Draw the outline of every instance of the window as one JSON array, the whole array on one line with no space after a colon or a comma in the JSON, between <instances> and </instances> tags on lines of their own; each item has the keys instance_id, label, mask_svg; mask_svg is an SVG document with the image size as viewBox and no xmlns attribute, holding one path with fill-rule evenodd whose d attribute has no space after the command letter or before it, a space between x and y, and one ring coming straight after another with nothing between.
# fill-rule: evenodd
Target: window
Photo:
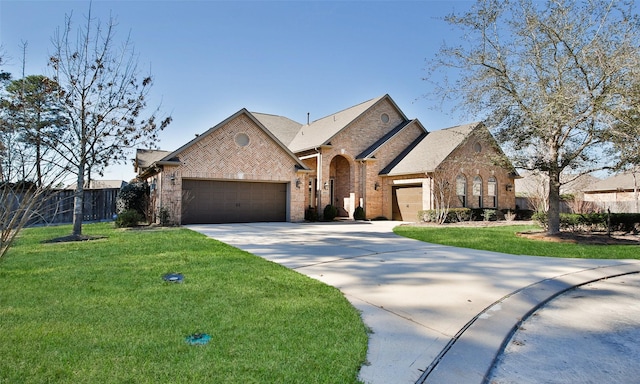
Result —
<instances>
[{"instance_id":1,"label":"window","mask_svg":"<svg viewBox=\"0 0 640 384\"><path fill-rule=\"evenodd\" d=\"M481 144L477 142L474 146L474 150L476 153L480 153L482 150L482 146Z\"/></svg>"},{"instance_id":2,"label":"window","mask_svg":"<svg viewBox=\"0 0 640 384\"><path fill-rule=\"evenodd\" d=\"M335 194L335 180L332 178L331 177L329 184L329 193L330 197L329 198L330 204L335 206L337 202L338 201L334 202Z\"/></svg>"},{"instance_id":3,"label":"window","mask_svg":"<svg viewBox=\"0 0 640 384\"><path fill-rule=\"evenodd\" d=\"M317 203L316 202L316 186L317 180L314 178L309 178L308 191L308 196L309 206L312 207L316 207Z\"/></svg>"},{"instance_id":4,"label":"window","mask_svg":"<svg viewBox=\"0 0 640 384\"><path fill-rule=\"evenodd\" d=\"M479 176L475 176L473 180L473 188L472 192L475 199L476 199L478 209L483 207L482 200L482 178Z\"/></svg>"},{"instance_id":5,"label":"window","mask_svg":"<svg viewBox=\"0 0 640 384\"><path fill-rule=\"evenodd\" d=\"M496 178L492 176L492 177L489 178L487 187L488 189L487 191L490 198L490 204L491 202L493 208L497 208L498 204L497 203L497 182Z\"/></svg>"},{"instance_id":6,"label":"window","mask_svg":"<svg viewBox=\"0 0 640 384\"><path fill-rule=\"evenodd\" d=\"M466 178L462 175L458 175L456 178L456 193L458 197L460 200L462 207L466 207L467 206L466 197Z\"/></svg>"},{"instance_id":7,"label":"window","mask_svg":"<svg viewBox=\"0 0 640 384\"><path fill-rule=\"evenodd\" d=\"M249 136L245 133L238 133L235 137L235 143L240 147L246 147L250 142Z\"/></svg>"},{"instance_id":8,"label":"window","mask_svg":"<svg viewBox=\"0 0 640 384\"><path fill-rule=\"evenodd\" d=\"M389 122L390 118L388 114L384 113L381 116L381 121L386 124L387 123Z\"/></svg>"}]
</instances>

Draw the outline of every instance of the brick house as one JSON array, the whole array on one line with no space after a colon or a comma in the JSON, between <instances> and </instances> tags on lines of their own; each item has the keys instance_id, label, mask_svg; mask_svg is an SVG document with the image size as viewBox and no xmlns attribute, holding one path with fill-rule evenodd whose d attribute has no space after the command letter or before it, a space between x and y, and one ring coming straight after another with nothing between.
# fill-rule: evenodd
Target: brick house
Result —
<instances>
[{"instance_id":1,"label":"brick house","mask_svg":"<svg viewBox=\"0 0 640 384\"><path fill-rule=\"evenodd\" d=\"M615 175L595 183L588 188L585 188L583 192L584 201L590 202L603 211L610 210L613 212L626 213L640 213L640 174L637 172L626 172Z\"/></svg>"},{"instance_id":2,"label":"brick house","mask_svg":"<svg viewBox=\"0 0 640 384\"><path fill-rule=\"evenodd\" d=\"M419 210L434 208L434 185L445 179L457 188L451 206L482 207L501 209L515 209L514 179L518 175L485 126L477 123L440 130L429 133L418 120L407 118L388 94L305 124L301 124L285 117L241 110L173 152L138 149L135 164L139 179L147 181L151 187L154 210L157 217L162 210L176 223L213 223L267 221L303 221L307 209L321 213L327 204L336 205L340 216L351 219L357 206L363 207L367 218L383 217L415 222Z\"/></svg>"}]
</instances>

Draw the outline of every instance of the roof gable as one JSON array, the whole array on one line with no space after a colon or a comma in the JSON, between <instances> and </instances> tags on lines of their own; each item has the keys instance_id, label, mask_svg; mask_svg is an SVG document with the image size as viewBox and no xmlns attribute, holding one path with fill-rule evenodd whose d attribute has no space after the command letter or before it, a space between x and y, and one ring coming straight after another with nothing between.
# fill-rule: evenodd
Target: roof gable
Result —
<instances>
[{"instance_id":1,"label":"roof gable","mask_svg":"<svg viewBox=\"0 0 640 384\"><path fill-rule=\"evenodd\" d=\"M136 149L136 156L135 160L134 167L135 172L142 171L150 167L154 163L160 160L170 153L170 151L161 150L143 149Z\"/></svg>"},{"instance_id":2,"label":"roof gable","mask_svg":"<svg viewBox=\"0 0 640 384\"><path fill-rule=\"evenodd\" d=\"M165 163L179 163L179 157L181 153L192 146L205 138L209 135L227 125L228 123L242 115L246 116L255 123L257 127L261 130L294 160L298 169L309 170L287 147L249 111L243 108L215 126L209 129L202 134L197 136L187 143L176 150L167 154L162 158L155 162L159 164Z\"/></svg>"},{"instance_id":3,"label":"roof gable","mask_svg":"<svg viewBox=\"0 0 640 384\"><path fill-rule=\"evenodd\" d=\"M376 105L384 100L388 100L405 120L407 119L403 112L398 108L389 95L385 95L375 98L317 120L302 126L296 136L288 146L294 152L298 152L319 147L324 145L328 145L333 137L346 128L360 116Z\"/></svg>"},{"instance_id":4,"label":"roof gable","mask_svg":"<svg viewBox=\"0 0 640 384\"><path fill-rule=\"evenodd\" d=\"M410 121L406 120L401 123L392 130L385 135L360 154L356 156L356 159L363 160L369 159L374 157L376 152L390 140L394 137L406 127L412 123L416 123L423 130L425 135L428 134L426 130L420 123L417 119Z\"/></svg>"},{"instance_id":5,"label":"roof gable","mask_svg":"<svg viewBox=\"0 0 640 384\"><path fill-rule=\"evenodd\" d=\"M462 125L430 132L425 137L421 138L412 144L411 149L402 153L388 166L380 172L380 174L391 175L398 175L424 173L432 172L457 148L463 143L476 128L483 127L482 123L475 122L470 124Z\"/></svg>"}]
</instances>

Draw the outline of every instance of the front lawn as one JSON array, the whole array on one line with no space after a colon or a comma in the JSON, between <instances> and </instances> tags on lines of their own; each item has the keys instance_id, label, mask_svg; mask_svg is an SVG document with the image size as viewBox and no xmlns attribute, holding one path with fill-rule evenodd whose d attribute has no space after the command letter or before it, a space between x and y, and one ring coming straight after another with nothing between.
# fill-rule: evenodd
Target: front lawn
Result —
<instances>
[{"instance_id":1,"label":"front lawn","mask_svg":"<svg viewBox=\"0 0 640 384\"><path fill-rule=\"evenodd\" d=\"M186 229L115 230L112 224L84 225L86 235L105 235L105 239L82 242L44 244L40 242L71 233L69 226L25 230L15 245L0 263L0 383L355 383L366 354L367 334L359 315L338 290L278 265ZM206 333L212 338L207 345L190 345L184 339L195 333ZM184 275L184 283L164 282L162 276L173 271Z\"/></svg>"},{"instance_id":2,"label":"front lawn","mask_svg":"<svg viewBox=\"0 0 640 384\"><path fill-rule=\"evenodd\" d=\"M499 252L510 254L572 258L613 259L635 259L640 258L640 245L601 245L564 243L535 240L517 236L517 232L539 230L538 226L522 225L483 227L412 226L408 225L395 227L394 232L399 235L427 242L460 247Z\"/></svg>"}]
</instances>

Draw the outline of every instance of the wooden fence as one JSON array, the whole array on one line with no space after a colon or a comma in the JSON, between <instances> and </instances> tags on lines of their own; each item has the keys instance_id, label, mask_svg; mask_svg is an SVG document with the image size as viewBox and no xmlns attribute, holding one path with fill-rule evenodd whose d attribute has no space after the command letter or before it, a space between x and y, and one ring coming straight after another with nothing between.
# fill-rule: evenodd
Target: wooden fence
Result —
<instances>
[{"instance_id":1,"label":"wooden fence","mask_svg":"<svg viewBox=\"0 0 640 384\"><path fill-rule=\"evenodd\" d=\"M51 192L42 197L43 202L37 206L39 207L28 224L30 226L54 224L73 223L74 190L52 190ZM118 188L111 188L107 189L90 189L84 191L83 221L89 222L94 221L98 221L113 220L116 214L116 199L120 189ZM29 198L29 196L22 194L17 199Z\"/></svg>"}]
</instances>

